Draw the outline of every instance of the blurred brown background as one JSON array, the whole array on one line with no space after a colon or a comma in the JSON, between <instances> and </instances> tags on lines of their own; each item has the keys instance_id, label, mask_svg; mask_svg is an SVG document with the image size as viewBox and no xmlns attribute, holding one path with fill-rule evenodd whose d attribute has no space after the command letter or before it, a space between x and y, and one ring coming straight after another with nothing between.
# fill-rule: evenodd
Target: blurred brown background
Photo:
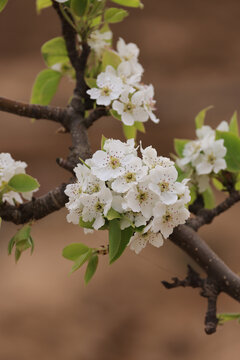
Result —
<instances>
[{"instance_id":1,"label":"blurred brown background","mask_svg":"<svg viewBox=\"0 0 240 360\"><path fill-rule=\"evenodd\" d=\"M0 360L56 359L67 360L162 360L239 359L239 342L240 326L236 323L231 323L219 328L215 335L206 336L203 330L203 324L206 305L205 300L198 295L198 291L190 289L164 290L160 280L168 280L173 276L184 276L188 258L179 250L167 241L161 249L149 247L138 256L128 250L120 260L109 268L106 257L101 259L99 269L91 283L85 288L82 269L68 278L71 264L60 256L62 248L72 242L82 241L100 245L106 242L107 233L101 233L99 237L84 236L81 229L65 222L66 210L64 209L40 221L32 228L36 247L33 255L24 254L18 264L14 265L14 258L7 256L7 243L16 230L15 226L4 223L1 230L0 253ZM209 105L216 106L208 115L208 121L213 127L222 120L229 119L234 110L239 110L240 98L240 21L240 3L236 0L223 1L219 0L200 1L196 0L145 0L145 11L134 10L124 24L112 26L116 40L120 35L128 42L136 42L141 49L140 60L145 69L144 81L155 85L158 112L161 121L158 126L148 122L146 135L141 136L144 146L151 144L162 154L167 155L173 151L173 137L194 137L194 117L198 111ZM0 17L0 95L15 99L28 101L35 76L44 66L40 53L40 45L60 33L60 26L53 10L44 10L40 16L35 15L35 0L9 0L9 4ZM38 178L41 184L41 194L68 178L68 174L56 165L55 158L66 155L70 143L67 135L56 135L57 126L47 121L38 121L33 124L27 119L0 113L0 152L11 152L15 159L24 160L29 164L28 172ZM216 220L213 225L203 228L201 234L235 271L239 272L239 204ZM101 132L106 136L118 137L121 132L120 124L116 120L102 119L89 131L93 151L99 147ZM74 85L65 79L53 102L64 106ZM218 311L240 311L237 303L222 294Z\"/></svg>"}]
</instances>

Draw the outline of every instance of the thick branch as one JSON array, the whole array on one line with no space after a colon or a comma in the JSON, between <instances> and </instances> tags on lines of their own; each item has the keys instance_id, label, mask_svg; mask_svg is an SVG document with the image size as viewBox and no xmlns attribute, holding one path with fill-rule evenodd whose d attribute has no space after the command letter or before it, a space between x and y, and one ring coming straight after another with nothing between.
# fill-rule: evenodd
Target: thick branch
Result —
<instances>
[{"instance_id":1,"label":"thick branch","mask_svg":"<svg viewBox=\"0 0 240 360\"><path fill-rule=\"evenodd\" d=\"M58 107L46 106L30 104L20 102L11 100L0 96L0 111L2 111L26 117L38 119L46 119L54 121L62 124L66 127L66 121L67 113L66 109Z\"/></svg>"},{"instance_id":2,"label":"thick branch","mask_svg":"<svg viewBox=\"0 0 240 360\"><path fill-rule=\"evenodd\" d=\"M218 286L220 292L222 291L224 292L236 300L240 302L240 277L233 272L214 252L198 235L195 231L186 225L179 225L174 231L170 238L173 243L179 247L193 259L207 274L210 279L214 279Z\"/></svg>"},{"instance_id":3,"label":"thick branch","mask_svg":"<svg viewBox=\"0 0 240 360\"><path fill-rule=\"evenodd\" d=\"M16 224L23 224L32 220L37 220L49 215L49 214L62 208L68 200L68 199L64 192L66 184L62 184L62 185L53 190L49 192L45 195L37 199L33 198L30 202L25 203L18 206L14 206L4 203L0 206L0 216L3 220L12 222Z\"/></svg>"},{"instance_id":4,"label":"thick branch","mask_svg":"<svg viewBox=\"0 0 240 360\"><path fill-rule=\"evenodd\" d=\"M214 218L227 210L231 207L237 202L240 201L240 192L234 191L230 194L230 196L217 206L213 209L209 210L210 209L202 209L198 212L196 217L188 220L187 224L195 230L197 231L200 227L206 224L210 224L213 220Z\"/></svg>"}]
</instances>

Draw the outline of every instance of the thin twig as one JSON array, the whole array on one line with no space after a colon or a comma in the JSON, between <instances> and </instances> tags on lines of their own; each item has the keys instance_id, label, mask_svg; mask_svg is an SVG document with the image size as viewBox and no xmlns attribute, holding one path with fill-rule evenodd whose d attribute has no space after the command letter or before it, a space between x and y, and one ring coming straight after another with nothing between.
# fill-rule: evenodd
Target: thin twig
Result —
<instances>
[{"instance_id":1,"label":"thin twig","mask_svg":"<svg viewBox=\"0 0 240 360\"><path fill-rule=\"evenodd\" d=\"M96 121L102 117L108 115L108 112L105 107L99 107L92 111L90 114L84 121L86 128L88 128Z\"/></svg>"}]
</instances>

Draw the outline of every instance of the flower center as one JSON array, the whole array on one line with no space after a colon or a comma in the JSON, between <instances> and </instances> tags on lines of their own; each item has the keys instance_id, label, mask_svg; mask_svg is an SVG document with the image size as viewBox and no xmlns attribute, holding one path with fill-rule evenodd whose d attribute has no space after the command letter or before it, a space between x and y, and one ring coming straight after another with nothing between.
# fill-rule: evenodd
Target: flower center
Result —
<instances>
[{"instance_id":1,"label":"flower center","mask_svg":"<svg viewBox=\"0 0 240 360\"><path fill-rule=\"evenodd\" d=\"M163 181L164 182L162 182L158 184L161 191L162 192L170 190L169 189L169 184L168 183Z\"/></svg>"},{"instance_id":2,"label":"flower center","mask_svg":"<svg viewBox=\"0 0 240 360\"><path fill-rule=\"evenodd\" d=\"M98 202L97 202L95 206L96 211L101 212L103 211L104 207L104 205L102 203Z\"/></svg>"},{"instance_id":3,"label":"flower center","mask_svg":"<svg viewBox=\"0 0 240 360\"><path fill-rule=\"evenodd\" d=\"M130 101L129 103L125 104L124 108L124 112L132 112L135 107Z\"/></svg>"},{"instance_id":4,"label":"flower center","mask_svg":"<svg viewBox=\"0 0 240 360\"><path fill-rule=\"evenodd\" d=\"M138 197L137 197L140 203L141 203L147 199L148 195L148 194L140 190L139 191Z\"/></svg>"},{"instance_id":5,"label":"flower center","mask_svg":"<svg viewBox=\"0 0 240 360\"><path fill-rule=\"evenodd\" d=\"M105 96L109 96L111 91L110 90L108 87L103 87L101 91L101 95Z\"/></svg>"},{"instance_id":6,"label":"flower center","mask_svg":"<svg viewBox=\"0 0 240 360\"><path fill-rule=\"evenodd\" d=\"M166 223L170 221L171 221L172 217L171 214L167 213L163 216L163 222Z\"/></svg>"},{"instance_id":7,"label":"flower center","mask_svg":"<svg viewBox=\"0 0 240 360\"><path fill-rule=\"evenodd\" d=\"M120 166L120 162L118 158L114 157L111 156L110 159L110 165L112 169L115 169L119 167Z\"/></svg>"},{"instance_id":8,"label":"flower center","mask_svg":"<svg viewBox=\"0 0 240 360\"><path fill-rule=\"evenodd\" d=\"M135 174L134 173L130 173L130 172L126 174L125 177L127 183L131 182L136 180Z\"/></svg>"},{"instance_id":9,"label":"flower center","mask_svg":"<svg viewBox=\"0 0 240 360\"><path fill-rule=\"evenodd\" d=\"M211 153L208 157L208 161L212 166L214 164L216 159L214 155L212 154Z\"/></svg>"}]
</instances>

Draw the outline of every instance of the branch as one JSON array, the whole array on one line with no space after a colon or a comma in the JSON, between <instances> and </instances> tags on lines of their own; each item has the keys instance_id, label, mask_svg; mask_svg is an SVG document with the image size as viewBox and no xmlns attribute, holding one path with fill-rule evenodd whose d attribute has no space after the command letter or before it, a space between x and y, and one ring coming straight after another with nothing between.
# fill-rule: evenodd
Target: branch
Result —
<instances>
[{"instance_id":1,"label":"branch","mask_svg":"<svg viewBox=\"0 0 240 360\"><path fill-rule=\"evenodd\" d=\"M183 287L202 288L200 295L206 298L208 303L205 319L205 333L210 334L215 333L218 322L217 315L217 299L219 292L217 284L208 277L206 278L201 278L199 274L188 264L188 271L187 276L184 280L180 280L176 277L172 279L174 281L171 283L162 280L162 284L168 289L179 287Z\"/></svg>"},{"instance_id":2,"label":"branch","mask_svg":"<svg viewBox=\"0 0 240 360\"><path fill-rule=\"evenodd\" d=\"M209 278L213 280L217 285L220 292L224 292L236 300L240 302L240 277L233 272L216 254L198 235L193 229L186 225L179 225L170 236L170 240L179 247L193 259L207 274Z\"/></svg>"},{"instance_id":3,"label":"branch","mask_svg":"<svg viewBox=\"0 0 240 360\"><path fill-rule=\"evenodd\" d=\"M213 209L209 210L210 209L202 209L197 212L197 216L188 220L187 225L191 227L196 231L202 226L206 224L210 224L213 220L214 218L227 210L231 207L237 202L240 201L240 192L236 191L232 191L227 199L226 199L221 203Z\"/></svg>"},{"instance_id":4,"label":"branch","mask_svg":"<svg viewBox=\"0 0 240 360\"><path fill-rule=\"evenodd\" d=\"M106 108L104 107L98 107L90 113L90 114L86 119L85 117L84 123L87 129L88 128L95 122L95 121L104 116L107 116L108 114L108 112Z\"/></svg>"},{"instance_id":5,"label":"branch","mask_svg":"<svg viewBox=\"0 0 240 360\"><path fill-rule=\"evenodd\" d=\"M67 184L64 183L52 191L50 191L45 195L37 199L33 198L30 202L25 203L18 206L14 206L4 203L0 206L0 216L3 220L12 222L15 224L23 224L28 222L31 220L37 220L49 215L49 214L62 208L68 200L68 198L65 194L64 191Z\"/></svg>"},{"instance_id":6,"label":"branch","mask_svg":"<svg viewBox=\"0 0 240 360\"><path fill-rule=\"evenodd\" d=\"M57 107L37 105L24 103L16 101L11 100L0 96L0 111L2 111L26 117L38 119L45 119L54 121L63 124L65 127L66 125L67 110L63 108Z\"/></svg>"}]
</instances>

